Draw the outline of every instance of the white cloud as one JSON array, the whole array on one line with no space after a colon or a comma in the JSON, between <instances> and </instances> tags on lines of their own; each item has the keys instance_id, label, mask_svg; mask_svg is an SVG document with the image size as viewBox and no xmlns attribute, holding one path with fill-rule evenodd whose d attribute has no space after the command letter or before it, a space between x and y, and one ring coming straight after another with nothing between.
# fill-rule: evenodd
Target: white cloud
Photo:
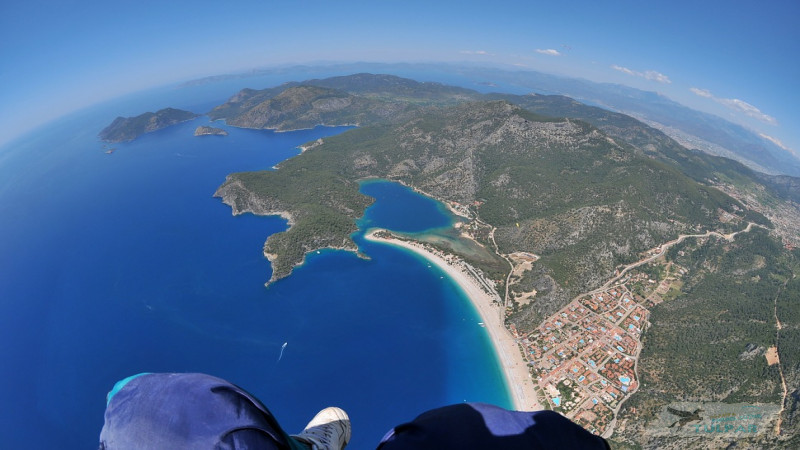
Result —
<instances>
[{"instance_id":1,"label":"white cloud","mask_svg":"<svg viewBox=\"0 0 800 450\"><path fill-rule=\"evenodd\" d=\"M536 49L535 51L538 53L546 55L555 56L560 56L561 54L560 52L554 49Z\"/></svg>"},{"instance_id":2,"label":"white cloud","mask_svg":"<svg viewBox=\"0 0 800 450\"><path fill-rule=\"evenodd\" d=\"M671 80L665 75L661 73L655 71L649 70L644 73L644 77L649 80L660 82L660 83L671 84Z\"/></svg>"},{"instance_id":3,"label":"white cloud","mask_svg":"<svg viewBox=\"0 0 800 450\"><path fill-rule=\"evenodd\" d=\"M761 133L758 134L763 138L768 140L779 147L785 150L791 150L783 144L780 140L771 136Z\"/></svg>"},{"instance_id":4,"label":"white cloud","mask_svg":"<svg viewBox=\"0 0 800 450\"><path fill-rule=\"evenodd\" d=\"M797 152L785 145L778 139L768 135L761 133L758 134L763 138L766 139L784 150L785 150L797 157L800 157Z\"/></svg>"},{"instance_id":5,"label":"white cloud","mask_svg":"<svg viewBox=\"0 0 800 450\"><path fill-rule=\"evenodd\" d=\"M703 89L696 88L692 87L691 89L690 87L690 91L699 96L707 98L713 98L713 96L710 91Z\"/></svg>"},{"instance_id":6,"label":"white cloud","mask_svg":"<svg viewBox=\"0 0 800 450\"><path fill-rule=\"evenodd\" d=\"M762 112L756 107L748 103L738 99L718 99L719 102L732 109L738 110L749 116L770 124L777 125L777 120L774 118Z\"/></svg>"},{"instance_id":7,"label":"white cloud","mask_svg":"<svg viewBox=\"0 0 800 450\"><path fill-rule=\"evenodd\" d=\"M477 55L492 55L488 52L483 50L463 50L459 52L462 54Z\"/></svg>"},{"instance_id":8,"label":"white cloud","mask_svg":"<svg viewBox=\"0 0 800 450\"><path fill-rule=\"evenodd\" d=\"M751 104L739 99L720 98L713 95L709 90L696 88L690 88L690 91L699 96L711 99L718 103L723 105L728 108L771 125L778 125L777 119L764 113Z\"/></svg>"},{"instance_id":9,"label":"white cloud","mask_svg":"<svg viewBox=\"0 0 800 450\"><path fill-rule=\"evenodd\" d=\"M633 71L630 69L616 65L614 65L610 66L614 69L630 75L638 75L638 73Z\"/></svg>"},{"instance_id":10,"label":"white cloud","mask_svg":"<svg viewBox=\"0 0 800 450\"><path fill-rule=\"evenodd\" d=\"M666 84L671 84L671 81L668 76L656 71L650 70L643 72L635 71L631 69L624 67L616 65L612 65L611 68L613 69L630 75L644 78L648 80Z\"/></svg>"}]
</instances>

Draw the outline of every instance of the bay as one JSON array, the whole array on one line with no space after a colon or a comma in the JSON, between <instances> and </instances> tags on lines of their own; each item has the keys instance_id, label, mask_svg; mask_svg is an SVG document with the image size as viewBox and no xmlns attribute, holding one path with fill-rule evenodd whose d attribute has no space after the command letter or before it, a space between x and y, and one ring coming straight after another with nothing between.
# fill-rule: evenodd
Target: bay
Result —
<instances>
[{"instance_id":1,"label":"bay","mask_svg":"<svg viewBox=\"0 0 800 450\"><path fill-rule=\"evenodd\" d=\"M230 136L193 137L193 128L209 122L205 117L146 135L130 143L118 144L110 155L95 134L120 111L157 109L165 96L161 90L107 104L58 121L0 149L0 404L5 406L0 429L9 448L93 448L102 425L106 393L117 380L138 372L205 372L230 380L257 395L275 414L289 432L298 432L320 408L336 404L350 413L354 429L351 448L372 448L389 428L429 408L462 401L483 401L510 407L511 402L485 329L476 325L480 320L457 286L417 256L395 248L363 241L363 230L375 226L410 232L448 226L452 219L441 205L393 182L373 181L362 184L362 191L378 199L359 222L363 229L353 236L369 260L348 252L327 250L311 254L292 276L265 288L271 270L261 250L266 237L287 227L279 217L232 216L230 208L211 195L230 172L267 169L298 152L297 145L347 130L323 127L287 133L226 127ZM179 104L206 105L218 100L218 86L171 93Z\"/></svg>"}]
</instances>

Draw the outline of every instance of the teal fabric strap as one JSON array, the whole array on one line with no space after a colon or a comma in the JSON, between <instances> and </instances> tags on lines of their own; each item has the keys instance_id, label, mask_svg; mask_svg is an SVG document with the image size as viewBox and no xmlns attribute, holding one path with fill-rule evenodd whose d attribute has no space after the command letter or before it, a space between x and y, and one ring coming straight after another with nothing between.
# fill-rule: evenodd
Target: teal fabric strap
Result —
<instances>
[{"instance_id":1,"label":"teal fabric strap","mask_svg":"<svg viewBox=\"0 0 800 450\"><path fill-rule=\"evenodd\" d=\"M107 407L114 395L120 391L124 386L132 380L140 376L150 374L149 372L145 372L136 374L123 379L119 381L114 385L112 389L107 395Z\"/></svg>"}]
</instances>

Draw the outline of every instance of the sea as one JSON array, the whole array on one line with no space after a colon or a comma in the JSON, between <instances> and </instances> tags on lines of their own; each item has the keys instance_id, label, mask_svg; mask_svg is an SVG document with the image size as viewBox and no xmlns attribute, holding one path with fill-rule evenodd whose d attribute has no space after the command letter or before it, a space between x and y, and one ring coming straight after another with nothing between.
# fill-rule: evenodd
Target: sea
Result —
<instances>
[{"instance_id":1,"label":"sea","mask_svg":"<svg viewBox=\"0 0 800 450\"><path fill-rule=\"evenodd\" d=\"M145 135L129 143L103 144L96 134L117 116L130 116L171 106L204 113L244 87L264 88L292 78L284 73L284 79L264 77L160 88L121 98L61 118L0 148L0 434L4 448L73 449L97 448L107 393L116 381L139 372L205 372L228 380L252 392L268 406L288 433L299 432L317 411L332 404L344 408L352 418L353 436L349 449L373 448L391 427L410 420L427 409L467 401L487 402L510 408L513 404L486 329L462 291L442 272L412 252L362 239L364 231L374 226L411 233L447 229L455 220L440 203L393 182L374 180L361 184L362 192L377 199L360 220L354 238L366 259L347 251L327 250L311 253L292 275L266 287L272 270L261 252L265 239L287 228L284 219L246 214L237 216L213 194L229 173L270 169L282 160L296 156L302 143L348 131L346 127L324 127L283 133L235 128L214 121L230 135L193 137L195 127L211 123L206 116Z\"/></svg>"}]
</instances>

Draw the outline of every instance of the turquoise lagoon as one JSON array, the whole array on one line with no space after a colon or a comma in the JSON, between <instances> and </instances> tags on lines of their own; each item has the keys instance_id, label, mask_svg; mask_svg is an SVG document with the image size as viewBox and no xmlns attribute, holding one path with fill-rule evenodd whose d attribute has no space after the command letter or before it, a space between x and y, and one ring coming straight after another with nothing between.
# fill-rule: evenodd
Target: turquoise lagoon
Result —
<instances>
[{"instance_id":1,"label":"turquoise lagoon","mask_svg":"<svg viewBox=\"0 0 800 450\"><path fill-rule=\"evenodd\" d=\"M462 401L483 401L511 407L511 400L492 346L476 312L455 284L420 257L395 247L364 241L363 230L374 226L412 233L451 225L453 219L442 205L393 182L363 182L361 191L377 199L359 222L362 229L353 236L369 260L344 251L325 250L311 254L292 276L265 288L271 269L260 251L266 237L287 227L280 217L236 216L212 194L230 172L266 169L298 153L297 145L347 129L321 128L284 133L226 127L230 136L192 137L193 128L208 123L206 116L117 145L111 155L96 138L97 132L118 115L131 115L169 105L204 112L235 90L212 87L155 91L104 105L64 118L0 149L0 402L3 406L0 433L8 448L94 448L103 420L106 393L117 380L142 371L204 372L223 377L255 393L276 415L289 433L299 431L318 409L337 404L350 412L354 430L351 448L372 448L387 430L429 408Z\"/></svg>"}]
</instances>

